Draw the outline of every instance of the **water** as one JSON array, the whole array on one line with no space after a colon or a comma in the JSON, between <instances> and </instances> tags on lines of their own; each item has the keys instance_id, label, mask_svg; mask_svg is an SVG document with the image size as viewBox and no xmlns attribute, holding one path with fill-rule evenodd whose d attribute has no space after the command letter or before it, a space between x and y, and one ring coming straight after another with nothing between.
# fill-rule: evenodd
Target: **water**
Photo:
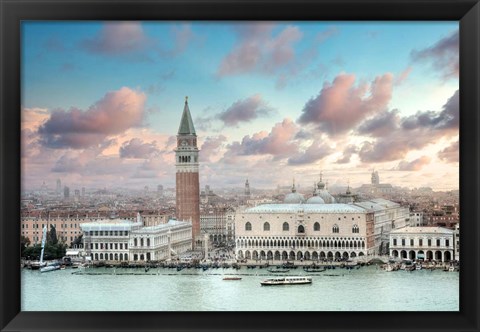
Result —
<instances>
[{"instance_id":1,"label":"water","mask_svg":"<svg viewBox=\"0 0 480 332\"><path fill-rule=\"evenodd\" d=\"M193 269L188 269L178 272L174 269L152 269L146 274L143 269L119 269L105 268L78 270L66 269L45 273L22 269L22 311L284 311L459 311L459 273L423 270L410 272L404 271L386 272L372 265L356 270L336 269L318 273L311 273L314 282L310 285L280 286L261 287L260 283L263 279L275 276L264 269L212 269L205 271ZM224 281L222 277L235 275L242 277L240 281ZM291 271L286 275L306 275L300 268ZM77 272L93 273L101 275L77 274Z\"/></svg>"}]
</instances>

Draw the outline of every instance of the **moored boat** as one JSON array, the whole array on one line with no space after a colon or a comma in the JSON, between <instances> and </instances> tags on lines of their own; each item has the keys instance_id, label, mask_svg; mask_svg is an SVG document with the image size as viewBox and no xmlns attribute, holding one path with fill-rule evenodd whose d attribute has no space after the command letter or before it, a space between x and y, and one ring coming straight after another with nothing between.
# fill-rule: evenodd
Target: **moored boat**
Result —
<instances>
[{"instance_id":1,"label":"moored boat","mask_svg":"<svg viewBox=\"0 0 480 332\"><path fill-rule=\"evenodd\" d=\"M223 280L240 280L243 278L239 277L224 277Z\"/></svg>"},{"instance_id":2,"label":"moored boat","mask_svg":"<svg viewBox=\"0 0 480 332\"><path fill-rule=\"evenodd\" d=\"M295 276L297 277L291 277L273 278L267 279L261 282L262 287L263 286L280 285L293 285L306 284L310 284L312 283L312 279L313 278L309 277Z\"/></svg>"}]
</instances>

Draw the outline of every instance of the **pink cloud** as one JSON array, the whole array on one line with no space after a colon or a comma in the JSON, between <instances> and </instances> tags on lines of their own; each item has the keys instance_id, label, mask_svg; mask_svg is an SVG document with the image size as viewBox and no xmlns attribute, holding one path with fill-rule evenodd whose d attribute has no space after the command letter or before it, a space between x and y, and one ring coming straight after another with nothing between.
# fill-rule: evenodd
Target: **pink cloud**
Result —
<instances>
[{"instance_id":1,"label":"pink cloud","mask_svg":"<svg viewBox=\"0 0 480 332\"><path fill-rule=\"evenodd\" d=\"M91 39L85 40L82 44L85 49L93 53L108 55L117 55L133 53L143 50L153 42L145 35L141 22L106 22L103 26L99 33Z\"/></svg>"},{"instance_id":2,"label":"pink cloud","mask_svg":"<svg viewBox=\"0 0 480 332\"><path fill-rule=\"evenodd\" d=\"M234 142L227 146L228 150L225 156L227 158L231 156L266 155L271 155L277 158L282 158L290 156L292 153L296 153L298 150L297 144L293 141L299 129L293 121L289 119L285 119L280 123L276 124L269 133L264 131L256 133L251 136L244 136L241 142Z\"/></svg>"},{"instance_id":3,"label":"pink cloud","mask_svg":"<svg viewBox=\"0 0 480 332\"><path fill-rule=\"evenodd\" d=\"M327 132L330 135L335 135L347 132L352 129L367 116L385 111L392 96L393 75L387 73L382 76L378 76L370 85L362 84L355 86L355 75L341 74L336 77L332 84L326 84L315 98L310 99L305 105L303 109L303 113L297 121L302 124L313 124L318 126L319 130Z\"/></svg>"},{"instance_id":4,"label":"pink cloud","mask_svg":"<svg viewBox=\"0 0 480 332\"><path fill-rule=\"evenodd\" d=\"M123 143L119 150L120 159L121 158L146 159L152 156L160 153L160 152L155 141L150 143L145 142L139 138L133 138L128 141Z\"/></svg>"},{"instance_id":5,"label":"pink cloud","mask_svg":"<svg viewBox=\"0 0 480 332\"><path fill-rule=\"evenodd\" d=\"M93 105L86 111L73 108L68 111L60 110L53 111L49 119L42 124L38 131L42 144L51 148L66 148L81 149L101 143L107 136L121 133L132 127L141 126L145 111L144 109L146 97L144 93L124 87L119 90L109 92L100 100Z\"/></svg>"},{"instance_id":6,"label":"pink cloud","mask_svg":"<svg viewBox=\"0 0 480 332\"><path fill-rule=\"evenodd\" d=\"M458 163L459 161L459 141L456 141L449 146L442 150L438 153L438 157L441 159L451 163Z\"/></svg>"},{"instance_id":7,"label":"pink cloud","mask_svg":"<svg viewBox=\"0 0 480 332\"><path fill-rule=\"evenodd\" d=\"M257 94L242 100L239 100L234 103L228 108L223 112L220 113L216 116L223 121L226 126L234 126L242 122L249 122L255 119L261 115L265 115L271 112L273 109L267 105L265 101L262 98L260 94Z\"/></svg>"},{"instance_id":8,"label":"pink cloud","mask_svg":"<svg viewBox=\"0 0 480 332\"><path fill-rule=\"evenodd\" d=\"M219 152L221 148L227 140L227 137L223 135L218 135L220 136L211 137L213 136L206 137L200 149L201 152L199 156L200 158L200 162L210 162L212 157L219 153Z\"/></svg>"},{"instance_id":9,"label":"pink cloud","mask_svg":"<svg viewBox=\"0 0 480 332\"><path fill-rule=\"evenodd\" d=\"M224 76L247 73L253 71L259 71L265 73L272 73L289 63L294 59L295 55L293 44L302 38L302 34L298 27L289 25L275 36L272 35L274 27L271 23L256 23L252 24L239 25L236 30L239 38L239 42L227 56L222 61L216 73L220 76Z\"/></svg>"},{"instance_id":10,"label":"pink cloud","mask_svg":"<svg viewBox=\"0 0 480 332\"><path fill-rule=\"evenodd\" d=\"M421 170L424 166L430 163L431 160L432 159L426 156L423 156L410 162L406 161L402 161L392 170L403 171L417 171Z\"/></svg>"},{"instance_id":11,"label":"pink cloud","mask_svg":"<svg viewBox=\"0 0 480 332\"><path fill-rule=\"evenodd\" d=\"M322 159L328 156L333 150L330 146L322 141L314 141L305 151L297 153L288 159L288 165L297 165L310 164Z\"/></svg>"}]
</instances>

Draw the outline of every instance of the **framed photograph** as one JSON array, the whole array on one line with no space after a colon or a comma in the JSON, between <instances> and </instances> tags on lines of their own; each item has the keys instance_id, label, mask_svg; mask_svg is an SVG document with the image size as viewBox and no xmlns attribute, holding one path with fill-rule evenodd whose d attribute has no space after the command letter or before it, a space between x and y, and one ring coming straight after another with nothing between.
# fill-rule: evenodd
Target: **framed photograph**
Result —
<instances>
[{"instance_id":1,"label":"framed photograph","mask_svg":"<svg viewBox=\"0 0 480 332\"><path fill-rule=\"evenodd\" d=\"M477 1L257 1L61 1L2 1L1 56L1 261L1 330L133 330L417 330L478 331L479 200L479 5Z\"/></svg>"}]
</instances>

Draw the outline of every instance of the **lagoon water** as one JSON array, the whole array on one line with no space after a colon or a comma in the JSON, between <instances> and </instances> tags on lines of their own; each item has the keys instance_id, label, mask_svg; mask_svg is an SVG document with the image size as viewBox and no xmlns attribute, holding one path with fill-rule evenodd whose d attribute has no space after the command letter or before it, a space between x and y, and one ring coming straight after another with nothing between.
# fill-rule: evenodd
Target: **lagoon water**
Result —
<instances>
[{"instance_id":1,"label":"lagoon water","mask_svg":"<svg viewBox=\"0 0 480 332\"><path fill-rule=\"evenodd\" d=\"M174 269L163 268L151 269L146 273L143 269L132 269L94 268L82 270L67 269L41 273L37 270L22 269L22 289L21 293L22 311L287 311L459 311L459 273L427 270L386 272L374 266L351 270L341 269L329 270L319 273L311 273L314 282L310 285L263 287L259 284L263 279L278 276L263 269L210 269L206 271L191 269L185 269L179 272ZM302 268L291 271L285 275L306 275ZM243 280L233 281L223 281L223 277L237 275Z\"/></svg>"}]
</instances>

